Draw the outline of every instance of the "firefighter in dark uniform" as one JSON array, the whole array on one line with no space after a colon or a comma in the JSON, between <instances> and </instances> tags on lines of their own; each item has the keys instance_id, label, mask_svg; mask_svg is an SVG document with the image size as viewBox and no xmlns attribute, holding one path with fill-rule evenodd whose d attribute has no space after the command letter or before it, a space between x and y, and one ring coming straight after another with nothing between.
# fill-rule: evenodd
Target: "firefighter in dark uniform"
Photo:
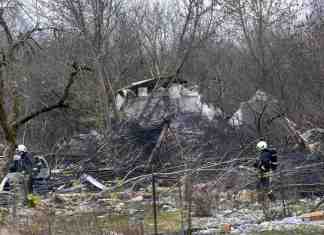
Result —
<instances>
[{"instance_id":1,"label":"firefighter in dark uniform","mask_svg":"<svg viewBox=\"0 0 324 235\"><path fill-rule=\"evenodd\" d=\"M24 145L18 145L16 148L16 150L13 161L10 167L10 172L23 172L29 174L31 174L32 170L32 156L27 150L26 146Z\"/></svg>"},{"instance_id":2,"label":"firefighter in dark uniform","mask_svg":"<svg viewBox=\"0 0 324 235\"><path fill-rule=\"evenodd\" d=\"M9 172L13 173L14 172L19 172L24 174L26 178L26 185L28 192L31 192L32 188L32 184L31 179L33 163L32 161L32 157L31 153L28 152L26 146L21 144L16 147L14 158L9 168Z\"/></svg>"},{"instance_id":3,"label":"firefighter in dark uniform","mask_svg":"<svg viewBox=\"0 0 324 235\"><path fill-rule=\"evenodd\" d=\"M268 149L268 145L266 141L261 141L259 142L258 142L256 147L259 152L259 156L254 165L254 167L258 169L258 177L259 177L257 185L257 189L263 196L268 196L268 198L272 201L276 200L275 199L274 195L271 188L272 175L272 171L276 170L277 166L277 151ZM260 200L264 200L266 198L264 198Z\"/></svg>"}]
</instances>

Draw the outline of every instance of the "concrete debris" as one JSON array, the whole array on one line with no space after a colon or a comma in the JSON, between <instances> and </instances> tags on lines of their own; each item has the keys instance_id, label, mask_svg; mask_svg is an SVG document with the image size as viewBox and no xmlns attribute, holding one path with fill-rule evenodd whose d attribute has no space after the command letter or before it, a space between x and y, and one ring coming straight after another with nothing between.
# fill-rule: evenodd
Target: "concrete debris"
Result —
<instances>
[{"instance_id":1,"label":"concrete debris","mask_svg":"<svg viewBox=\"0 0 324 235\"><path fill-rule=\"evenodd\" d=\"M258 89L252 98L245 102L241 103L239 108L228 121L231 126L240 127L238 126L246 125L251 126L255 126L258 120L256 119L260 117L258 115L262 114L262 113L270 115L277 115L279 111L279 105L278 100L275 99L270 96L265 92Z\"/></svg>"},{"instance_id":2,"label":"concrete debris","mask_svg":"<svg viewBox=\"0 0 324 235\"><path fill-rule=\"evenodd\" d=\"M93 177L87 174L82 174L80 178L82 179L80 180L84 182L85 181L90 183L101 190L106 190L107 188L106 186L101 183Z\"/></svg>"},{"instance_id":3,"label":"concrete debris","mask_svg":"<svg viewBox=\"0 0 324 235\"><path fill-rule=\"evenodd\" d=\"M144 198L141 194L140 196L137 196L129 200L132 202L141 202L145 199Z\"/></svg>"},{"instance_id":4,"label":"concrete debris","mask_svg":"<svg viewBox=\"0 0 324 235\"><path fill-rule=\"evenodd\" d=\"M301 137L304 141L307 147L310 151L312 153L319 153L323 155L324 155L324 129L320 128L316 128L308 130L301 134Z\"/></svg>"},{"instance_id":5,"label":"concrete debris","mask_svg":"<svg viewBox=\"0 0 324 235\"><path fill-rule=\"evenodd\" d=\"M60 150L66 154L66 155L75 156L87 156L96 153L97 147L100 142L103 138L103 135L99 134L98 132L94 130L90 130L89 132L76 135L72 137L69 141L65 143L61 146L62 150Z\"/></svg>"},{"instance_id":6,"label":"concrete debris","mask_svg":"<svg viewBox=\"0 0 324 235\"><path fill-rule=\"evenodd\" d=\"M16 229L10 228L10 226L2 226L0 229L0 235L21 235L21 233Z\"/></svg>"},{"instance_id":7,"label":"concrete debris","mask_svg":"<svg viewBox=\"0 0 324 235\"><path fill-rule=\"evenodd\" d=\"M301 215L301 216L304 221L317 221L319 220L324 221L324 211L317 211L315 212L308 213Z\"/></svg>"},{"instance_id":8,"label":"concrete debris","mask_svg":"<svg viewBox=\"0 0 324 235\"><path fill-rule=\"evenodd\" d=\"M237 200L242 203L255 203L257 200L257 193L256 191L248 190L241 190L243 191L239 191L236 197Z\"/></svg>"},{"instance_id":9,"label":"concrete debris","mask_svg":"<svg viewBox=\"0 0 324 235\"><path fill-rule=\"evenodd\" d=\"M114 208L114 212L119 213L121 213L127 209L126 206L126 204L122 202L120 203L118 203Z\"/></svg>"},{"instance_id":10,"label":"concrete debris","mask_svg":"<svg viewBox=\"0 0 324 235\"><path fill-rule=\"evenodd\" d=\"M239 204L241 208L233 208L230 210L218 209L214 209L211 216L205 217L199 217L193 216L192 225L194 229L193 234L199 235L202 234L227 234L253 234L253 232L271 231L274 230L278 231L295 230L299 225L308 226L319 226L318 222L324 221L324 212L320 211L314 213L304 214L301 216L293 216L278 220L268 221L264 221L264 216L260 205L256 203L251 203L251 198L254 198L255 192L251 190L242 190L236 195L246 205L242 207L243 203ZM102 217L106 215L124 215L128 216L128 223L132 225L143 224L145 215L145 208L152 205L152 199L143 197L145 192L129 192L127 197L123 196L123 201L121 197L113 193L109 196L103 197L95 193L67 193L63 194L59 193L53 194L49 194L48 198L41 201L49 208L55 208L55 214L58 216L72 216L79 213L95 213ZM158 203L160 212L175 212L179 209L173 201L177 197L177 193L170 193L169 190L164 189L159 194L160 198ZM306 199L299 201L306 207L310 206L319 201L321 199L311 200ZM272 209L278 211L282 210L280 202L273 204ZM197 188L204 189L204 184L199 184ZM119 195L123 195L121 191ZM223 196L228 198L228 195ZM166 203L169 201L173 203Z\"/></svg>"},{"instance_id":11,"label":"concrete debris","mask_svg":"<svg viewBox=\"0 0 324 235\"><path fill-rule=\"evenodd\" d=\"M279 101L270 95L263 91L257 90L256 92L248 101L242 102L237 110L228 121L229 125L236 128L244 128L249 132L256 132L263 135L266 133L273 138L276 137L285 137L289 136L293 137L294 141L298 143L300 142L299 132L296 129L296 124L285 116ZM264 133L259 133L261 131Z\"/></svg>"},{"instance_id":12,"label":"concrete debris","mask_svg":"<svg viewBox=\"0 0 324 235\"><path fill-rule=\"evenodd\" d=\"M166 204L162 206L161 209L162 211L167 212L174 212L178 210L174 207L170 205L166 205Z\"/></svg>"},{"instance_id":13,"label":"concrete debris","mask_svg":"<svg viewBox=\"0 0 324 235\"><path fill-rule=\"evenodd\" d=\"M145 210L144 211L145 204L142 197L140 196L139 196L130 201L128 201L128 212L129 218L128 220L129 224L134 225L144 224Z\"/></svg>"},{"instance_id":14,"label":"concrete debris","mask_svg":"<svg viewBox=\"0 0 324 235\"><path fill-rule=\"evenodd\" d=\"M301 226L304 228L307 226L312 227L317 227L320 225L304 222L301 218L297 217L290 217L286 218L282 219L284 220L266 221L261 223L255 224L257 223L251 224L244 224L237 226L233 229L231 234L253 234L258 232L275 231L290 231L295 230Z\"/></svg>"},{"instance_id":15,"label":"concrete debris","mask_svg":"<svg viewBox=\"0 0 324 235\"><path fill-rule=\"evenodd\" d=\"M197 86L190 87L186 87L181 83L175 83L166 87L161 86L152 93L152 89L144 89L151 83L141 83L142 90L139 89L138 84L135 84L136 88L136 95L134 92L130 92L130 87L122 89L117 94L116 101L117 99L117 107L125 113L127 117L135 118L135 119L141 116L152 115L151 120L162 120L170 110L176 111L178 113L193 113L211 120L217 116L223 116L222 110L215 108L211 105L203 102L201 96L198 91ZM159 112L154 112L155 110L159 110ZM129 96L130 93L134 95Z\"/></svg>"},{"instance_id":16,"label":"concrete debris","mask_svg":"<svg viewBox=\"0 0 324 235\"><path fill-rule=\"evenodd\" d=\"M59 190L56 190L56 192L61 193L81 193L82 189L83 186L81 185L76 185L71 187L65 188L63 188Z\"/></svg>"},{"instance_id":17,"label":"concrete debris","mask_svg":"<svg viewBox=\"0 0 324 235\"><path fill-rule=\"evenodd\" d=\"M220 229L210 228L211 229L206 229L198 231L193 233L195 235L209 235L222 234L222 231Z\"/></svg>"},{"instance_id":18,"label":"concrete debris","mask_svg":"<svg viewBox=\"0 0 324 235\"><path fill-rule=\"evenodd\" d=\"M4 189L5 184L7 183L8 179L8 177L10 176L6 175L1 182L0 187L0 191L3 191Z\"/></svg>"},{"instance_id":19,"label":"concrete debris","mask_svg":"<svg viewBox=\"0 0 324 235\"><path fill-rule=\"evenodd\" d=\"M265 221L260 223L260 218L262 221L262 212L258 209L245 209L242 211L239 210L232 214L225 217L223 212L218 212L218 214L208 218L194 218L193 223L194 229L199 230L193 234L224 234L225 230L231 234L245 234L245 235L268 231L289 231L294 230L301 226L319 227L322 224L314 223L317 221L311 222L305 221L300 217L296 216L290 217L285 218L281 220Z\"/></svg>"},{"instance_id":20,"label":"concrete debris","mask_svg":"<svg viewBox=\"0 0 324 235\"><path fill-rule=\"evenodd\" d=\"M56 204L64 204L66 201L63 197L58 194L55 194L53 198L53 202Z\"/></svg>"},{"instance_id":21,"label":"concrete debris","mask_svg":"<svg viewBox=\"0 0 324 235\"><path fill-rule=\"evenodd\" d=\"M103 140L103 136L94 131L88 133L75 136L65 146L65 152L71 157L51 171L51 182L56 183L50 187L56 194L48 193L47 198L43 200L47 206L54 208L58 215L70 215L93 212L106 214L129 215L129 224L143 224L145 213L144 209L152 205L152 188L147 187L141 191L135 191L134 187L117 192L109 191L108 183L96 174L98 169L111 177L114 168L98 168L96 164L103 164L100 159L84 158L92 155ZM251 189L228 189L229 187L220 188L215 182L209 181L208 183L194 184L192 188L193 212L193 226L197 231L193 234L217 234L223 232L234 234L247 234L258 231L285 230L293 229L300 225L312 225L316 221L324 221L324 212L320 211L286 218L279 220L265 221L264 213L257 201L257 192ZM196 114L210 120L223 115L221 111L203 102L201 96L196 87L190 88L186 87L181 83L168 84L157 89L152 94L156 81L150 79L136 83L118 92L117 97L117 104L127 117L138 119L143 115L153 115L152 120L162 120L166 114L174 112L183 116L174 119L169 126L178 128L188 136L197 133L198 138L192 138L193 142L202 135L200 128L194 129L192 123L185 125L185 114ZM241 103L240 107L228 121L223 121L229 130L217 138L224 139L231 129L236 129L228 127L255 126L258 120L256 119L258 115L264 115L264 122L271 121L276 127L274 131L279 130L286 135L295 127L294 123L285 117L281 117L279 102L275 99L262 91L258 91L249 101ZM170 193L170 187L156 187L159 198L157 204L161 212L177 212L183 205L177 193ZM289 161L284 165L289 169L295 169L296 173L291 171L288 183L293 184L297 175L304 179L310 175L305 163L304 156L286 156ZM307 131L300 136L309 147L321 152L324 139L324 129L317 128ZM234 170L230 172L228 185L248 185L250 172L245 171L241 166L238 171ZM158 137L164 128L164 122L163 125L149 129L143 129L143 136L138 137L140 132L133 126L128 127L136 133L133 138L137 141L142 140L145 146L152 138L152 134L155 129ZM50 190L47 188L41 188L47 184L44 180L50 177L48 164L44 171L40 171L35 179L39 179L39 190ZM22 183L21 176L8 174L0 185L0 191L4 189L8 181L14 181L18 184ZM95 187L97 191L106 191L105 194L92 193L96 190L87 190L88 184ZM165 135L165 139L177 142L171 132ZM311 159L311 163L321 167L322 160ZM282 212L282 205L273 204L275 210ZM217 146L214 141L208 147ZM283 182L277 175L274 179ZM312 165L308 167L314 171L315 167ZM310 183L318 181L311 178ZM295 181L300 184L307 182L301 181ZM119 183L110 181L111 185ZM285 157L280 155L281 162ZM320 177L323 171L318 171ZM78 157L82 160L72 159ZM132 150L136 155L140 154ZM90 164L94 164L91 169Z\"/></svg>"},{"instance_id":22,"label":"concrete debris","mask_svg":"<svg viewBox=\"0 0 324 235\"><path fill-rule=\"evenodd\" d=\"M17 204L18 206L22 206L25 202L25 200L27 192L26 185L28 185L30 178L26 177L24 174L20 173L16 172L18 173L8 173L7 175L2 182L1 185L3 185L2 190L0 194L0 202L1 206L12 206L13 203Z\"/></svg>"}]
</instances>

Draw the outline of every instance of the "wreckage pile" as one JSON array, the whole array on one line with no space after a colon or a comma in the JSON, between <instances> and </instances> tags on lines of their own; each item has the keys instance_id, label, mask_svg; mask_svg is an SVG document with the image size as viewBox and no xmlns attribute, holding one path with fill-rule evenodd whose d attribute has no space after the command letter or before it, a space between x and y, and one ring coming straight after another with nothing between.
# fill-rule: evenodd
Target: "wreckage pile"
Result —
<instances>
[{"instance_id":1,"label":"wreckage pile","mask_svg":"<svg viewBox=\"0 0 324 235\"><path fill-rule=\"evenodd\" d=\"M223 180L217 187L239 191L245 188L253 189L255 185L255 174L246 168L251 168L256 157L255 142L260 136L267 139L280 152L278 173L274 175L274 180L281 183L276 190L286 191L290 193L297 191L302 194L313 193L320 193L324 190L317 185L322 185L323 179L323 167L320 150L309 152L308 149L319 149L320 135L312 135L307 132L302 134L297 130L296 126L282 111L280 102L273 97L262 91L257 91L253 97L247 101L241 103L239 108L229 119L217 108L202 102L202 98L195 87L190 88L183 82L156 81L152 78L132 85L120 90L117 94L116 100L123 117L122 121L113 125L112 130L108 133L99 134L95 131L75 136L65 145L60 154L51 158L52 166L55 161L56 175L55 182L60 182L57 186L68 185L72 178L79 179L84 172L102 182L110 184L116 177L124 179L138 176L154 172L181 172L185 169L192 169L201 181L221 176ZM217 163L217 166L209 166L210 163Z\"/></svg>"},{"instance_id":2,"label":"wreckage pile","mask_svg":"<svg viewBox=\"0 0 324 235\"><path fill-rule=\"evenodd\" d=\"M184 163L195 165L199 165L209 161L230 159L230 155L224 158L225 153L230 149L232 157L239 152L240 138L232 128L222 118L222 111L204 103L199 93L193 88L187 88L177 84L170 84L166 87L162 86L152 93L148 94L146 90L142 91L135 91L140 95L135 97L127 97L120 105L121 112L124 114L124 120L115 126L113 133L107 136L105 140L107 144L104 150L110 160L109 164L113 165L117 175L125 175L134 176L146 173L155 172L170 172L184 169ZM226 144L227 149L223 148Z\"/></svg>"},{"instance_id":3,"label":"wreckage pile","mask_svg":"<svg viewBox=\"0 0 324 235\"><path fill-rule=\"evenodd\" d=\"M241 233L261 229L270 230L269 226L284 227L282 220L260 223L260 218L264 213L256 202L255 187L257 179L253 165L256 155L255 142L261 135L277 148L279 165L273 177L274 192L279 200L272 207L281 213L282 207L280 203L302 197L315 198L323 195L324 167L322 159L323 131L319 128L300 133L293 122L280 110L280 102L264 92L259 90L249 101L242 102L238 110L229 118L218 109L204 103L200 95L195 88L190 88L178 82L167 83L157 86L157 81L147 80L120 90L117 95L118 106L123 116L122 122L114 123L110 132L100 134L94 130L76 136L62 144L56 154L46 156L51 169L51 175L47 187L40 182L35 191L41 194L48 193L48 198L44 201L50 206L57 207L56 212L65 215L96 211L104 214L133 215L142 210L129 209L127 203L148 206L153 205L152 172L156 173L159 186L171 184L162 192L158 186L159 199L157 203L162 211L177 212L182 211L178 190L185 190L183 178L192 175L192 189L193 209L195 216L209 216L208 221L202 222L203 218L194 218L193 225L202 230L198 225L210 226L209 232L216 230L223 224L231 224L235 233ZM308 224L295 214L285 211L285 216L295 216L286 219L289 223ZM318 206L323 202L317 198Z\"/></svg>"},{"instance_id":4,"label":"wreckage pile","mask_svg":"<svg viewBox=\"0 0 324 235\"><path fill-rule=\"evenodd\" d=\"M107 182L111 175L102 176L103 169L113 169L113 175L121 177L126 176L130 177L154 171L161 171L168 172L183 169L183 162L190 162L194 164L201 162L206 162L213 159L222 158L227 150L221 146L226 145L234 154L239 151L240 138L221 116L221 111L203 103L199 94L194 88L190 89L175 83L167 89L164 85L152 93L148 94L142 91L140 86L135 90L133 85L122 92L118 93L119 106L124 117L122 121L113 125L112 129L108 134L100 135L94 131L89 133L76 136L61 149L62 154L52 157L51 164L59 164L54 168L74 169L74 171L85 172ZM120 97L120 93L129 93L128 98ZM132 97L133 93L140 95Z\"/></svg>"}]
</instances>

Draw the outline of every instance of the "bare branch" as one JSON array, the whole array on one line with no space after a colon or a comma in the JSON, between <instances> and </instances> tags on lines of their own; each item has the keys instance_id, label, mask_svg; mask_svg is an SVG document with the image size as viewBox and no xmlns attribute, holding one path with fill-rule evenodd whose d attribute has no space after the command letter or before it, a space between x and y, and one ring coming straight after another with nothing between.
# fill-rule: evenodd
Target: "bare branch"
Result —
<instances>
[{"instance_id":1,"label":"bare branch","mask_svg":"<svg viewBox=\"0 0 324 235\"><path fill-rule=\"evenodd\" d=\"M266 110L268 106L268 104L265 104L262 109L260 113L258 114L257 121L257 131L260 137L262 136L262 120Z\"/></svg>"},{"instance_id":2,"label":"bare branch","mask_svg":"<svg viewBox=\"0 0 324 235\"><path fill-rule=\"evenodd\" d=\"M8 123L8 118L7 113L5 109L5 105L4 96L5 98L4 89L4 80L2 76L3 76L3 71L0 65L0 124L4 132L6 140L7 140L12 143L15 143L15 138L9 124Z\"/></svg>"},{"instance_id":3,"label":"bare branch","mask_svg":"<svg viewBox=\"0 0 324 235\"><path fill-rule=\"evenodd\" d=\"M153 159L155 154L161 145L162 142L167 131L169 127L169 122L167 121L163 126L163 127L157 142L155 146L150 155L148 162L148 166L149 166Z\"/></svg>"},{"instance_id":4,"label":"bare branch","mask_svg":"<svg viewBox=\"0 0 324 235\"><path fill-rule=\"evenodd\" d=\"M13 41L12 33L11 32L8 26L6 21L5 21L3 17L4 11L4 9L2 8L0 8L0 24L3 29L4 29L9 45L12 45Z\"/></svg>"},{"instance_id":5,"label":"bare branch","mask_svg":"<svg viewBox=\"0 0 324 235\"><path fill-rule=\"evenodd\" d=\"M21 36L20 36L18 40L15 40L15 42L13 42L10 48L9 53L8 53L10 57L12 57L15 50L20 49L18 48L25 45L26 41L30 40L34 42L38 48L42 48L41 47L33 38L32 35L36 32L40 32L46 30L53 29L51 28L41 28L37 23L33 28L25 33Z\"/></svg>"},{"instance_id":6,"label":"bare branch","mask_svg":"<svg viewBox=\"0 0 324 235\"><path fill-rule=\"evenodd\" d=\"M13 123L11 125L17 128L22 125L41 114L60 108L68 108L68 104L66 104L66 101L70 93L71 86L73 85L77 76L79 72L84 71L92 71L92 69L86 66L80 66L75 63L72 65L73 69L73 70L70 74L69 80L64 90L62 97L59 99L57 103L33 112Z\"/></svg>"}]
</instances>

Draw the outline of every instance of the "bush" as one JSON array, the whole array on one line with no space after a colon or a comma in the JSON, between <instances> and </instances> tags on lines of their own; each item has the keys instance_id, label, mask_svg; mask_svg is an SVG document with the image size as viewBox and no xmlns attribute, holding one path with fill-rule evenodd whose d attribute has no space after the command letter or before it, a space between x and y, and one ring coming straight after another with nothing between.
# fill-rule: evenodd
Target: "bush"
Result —
<instances>
[{"instance_id":1,"label":"bush","mask_svg":"<svg viewBox=\"0 0 324 235\"><path fill-rule=\"evenodd\" d=\"M33 208L40 204L41 200L39 196L32 194L28 194L27 199L27 205L29 208Z\"/></svg>"}]
</instances>

